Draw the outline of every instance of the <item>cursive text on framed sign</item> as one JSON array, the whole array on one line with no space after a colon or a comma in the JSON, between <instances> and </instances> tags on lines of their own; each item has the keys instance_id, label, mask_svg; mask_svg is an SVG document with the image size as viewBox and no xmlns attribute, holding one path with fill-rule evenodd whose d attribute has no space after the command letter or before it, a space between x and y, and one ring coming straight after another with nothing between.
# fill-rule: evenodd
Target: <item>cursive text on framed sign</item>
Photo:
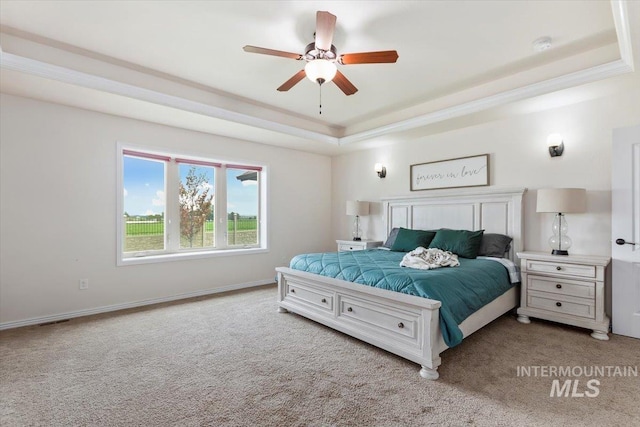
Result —
<instances>
[{"instance_id":1,"label":"cursive text on framed sign","mask_svg":"<svg viewBox=\"0 0 640 427\"><path fill-rule=\"evenodd\" d=\"M410 165L410 191L465 187L484 186L489 186L489 154L472 156L418 164Z\"/></svg>"}]
</instances>

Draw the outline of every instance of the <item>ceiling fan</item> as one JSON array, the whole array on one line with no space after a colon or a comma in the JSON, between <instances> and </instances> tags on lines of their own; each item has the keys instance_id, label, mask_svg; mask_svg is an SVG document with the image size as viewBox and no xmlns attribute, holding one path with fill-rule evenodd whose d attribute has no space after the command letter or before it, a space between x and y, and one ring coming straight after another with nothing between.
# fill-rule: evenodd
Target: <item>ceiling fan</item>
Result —
<instances>
[{"instance_id":1,"label":"ceiling fan","mask_svg":"<svg viewBox=\"0 0 640 427\"><path fill-rule=\"evenodd\" d=\"M336 63L343 65L375 63L395 63L399 57L396 50L339 54L332 43L337 17L326 11L317 11L316 22L315 41L307 45L303 54L294 53L247 45L242 49L246 52L277 56L298 60L303 60L307 62L306 66L283 84L276 89L280 91L287 91L297 84L306 76L311 80L321 85L326 82L332 81L347 95L354 95L358 90L337 68Z\"/></svg>"}]
</instances>

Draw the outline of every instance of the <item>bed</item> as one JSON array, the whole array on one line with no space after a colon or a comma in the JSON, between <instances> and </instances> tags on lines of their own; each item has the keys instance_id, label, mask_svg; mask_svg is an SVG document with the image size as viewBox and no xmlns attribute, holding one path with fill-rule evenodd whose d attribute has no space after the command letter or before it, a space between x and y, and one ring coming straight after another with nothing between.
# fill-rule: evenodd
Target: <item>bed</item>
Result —
<instances>
[{"instance_id":1,"label":"bed","mask_svg":"<svg viewBox=\"0 0 640 427\"><path fill-rule=\"evenodd\" d=\"M473 308L471 314L462 314L463 320L452 326L448 301L441 310L443 302L435 298L419 296L420 292L409 292L405 289L394 289L395 284L378 288L366 283L365 275L371 277L373 269L387 270L391 268L381 264L376 267L378 262L396 263L402 253L374 249L357 253L303 254L291 261L296 263L305 257L320 256L326 259L318 261L311 260L310 264L329 265L328 259L336 259L338 265L347 266L345 272L327 275L319 271L313 272L299 270L297 265L277 268L278 288L278 311L296 313L412 361L421 365L420 374L423 378L437 379L442 352L518 305L519 286L507 286L507 290L490 297L490 301L482 301L479 308ZM411 197L388 198L381 201L383 221L387 236L395 227L416 230L478 230L510 236L513 240L504 258L516 262L515 254L523 249L522 201L525 190L487 187L481 189L437 190ZM489 263L498 266L498 261L488 259L466 260L460 258L461 264L459 268ZM431 271L444 275L446 268ZM355 273L350 276L348 271L349 265Z\"/></svg>"}]
</instances>

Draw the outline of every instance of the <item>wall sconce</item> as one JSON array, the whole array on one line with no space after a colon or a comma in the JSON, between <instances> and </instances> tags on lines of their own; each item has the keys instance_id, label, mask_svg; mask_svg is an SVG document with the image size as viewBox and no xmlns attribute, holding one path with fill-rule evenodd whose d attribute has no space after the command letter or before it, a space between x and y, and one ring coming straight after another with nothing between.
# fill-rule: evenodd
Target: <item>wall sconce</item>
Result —
<instances>
[{"instance_id":1,"label":"wall sconce","mask_svg":"<svg viewBox=\"0 0 640 427\"><path fill-rule=\"evenodd\" d=\"M375 172L378 174L379 178L385 178L386 176L386 167L385 167L380 163L376 163L375 166Z\"/></svg>"},{"instance_id":2,"label":"wall sconce","mask_svg":"<svg viewBox=\"0 0 640 427\"><path fill-rule=\"evenodd\" d=\"M547 139L547 144L549 149L549 153L551 157L561 156L563 152L564 148L563 139L561 134L555 133L549 135Z\"/></svg>"}]
</instances>

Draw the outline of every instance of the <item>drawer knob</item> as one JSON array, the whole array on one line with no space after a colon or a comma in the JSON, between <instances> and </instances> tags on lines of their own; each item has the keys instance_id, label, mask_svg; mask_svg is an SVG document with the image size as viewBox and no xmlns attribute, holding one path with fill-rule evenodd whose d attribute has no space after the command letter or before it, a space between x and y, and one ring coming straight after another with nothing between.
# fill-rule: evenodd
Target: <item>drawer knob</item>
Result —
<instances>
[{"instance_id":1,"label":"drawer knob","mask_svg":"<svg viewBox=\"0 0 640 427\"><path fill-rule=\"evenodd\" d=\"M321 301L322 303L326 303L327 302L325 298L324 297Z\"/></svg>"},{"instance_id":2,"label":"drawer knob","mask_svg":"<svg viewBox=\"0 0 640 427\"><path fill-rule=\"evenodd\" d=\"M562 269L562 267L561 266L557 266L556 269L557 271L561 271Z\"/></svg>"},{"instance_id":3,"label":"drawer knob","mask_svg":"<svg viewBox=\"0 0 640 427\"><path fill-rule=\"evenodd\" d=\"M402 329L403 327L404 329L404 325L401 321L398 325L398 327Z\"/></svg>"},{"instance_id":4,"label":"drawer knob","mask_svg":"<svg viewBox=\"0 0 640 427\"><path fill-rule=\"evenodd\" d=\"M563 306L562 305L562 303L560 302L556 302L556 306L559 307Z\"/></svg>"},{"instance_id":5,"label":"drawer knob","mask_svg":"<svg viewBox=\"0 0 640 427\"><path fill-rule=\"evenodd\" d=\"M563 288L562 287L562 285L560 284L556 284L556 288L559 289Z\"/></svg>"},{"instance_id":6,"label":"drawer knob","mask_svg":"<svg viewBox=\"0 0 640 427\"><path fill-rule=\"evenodd\" d=\"M295 293L295 289L291 289L290 291L291 293Z\"/></svg>"},{"instance_id":7,"label":"drawer knob","mask_svg":"<svg viewBox=\"0 0 640 427\"><path fill-rule=\"evenodd\" d=\"M348 307L347 310L348 312L352 312L353 311L352 307Z\"/></svg>"}]
</instances>

